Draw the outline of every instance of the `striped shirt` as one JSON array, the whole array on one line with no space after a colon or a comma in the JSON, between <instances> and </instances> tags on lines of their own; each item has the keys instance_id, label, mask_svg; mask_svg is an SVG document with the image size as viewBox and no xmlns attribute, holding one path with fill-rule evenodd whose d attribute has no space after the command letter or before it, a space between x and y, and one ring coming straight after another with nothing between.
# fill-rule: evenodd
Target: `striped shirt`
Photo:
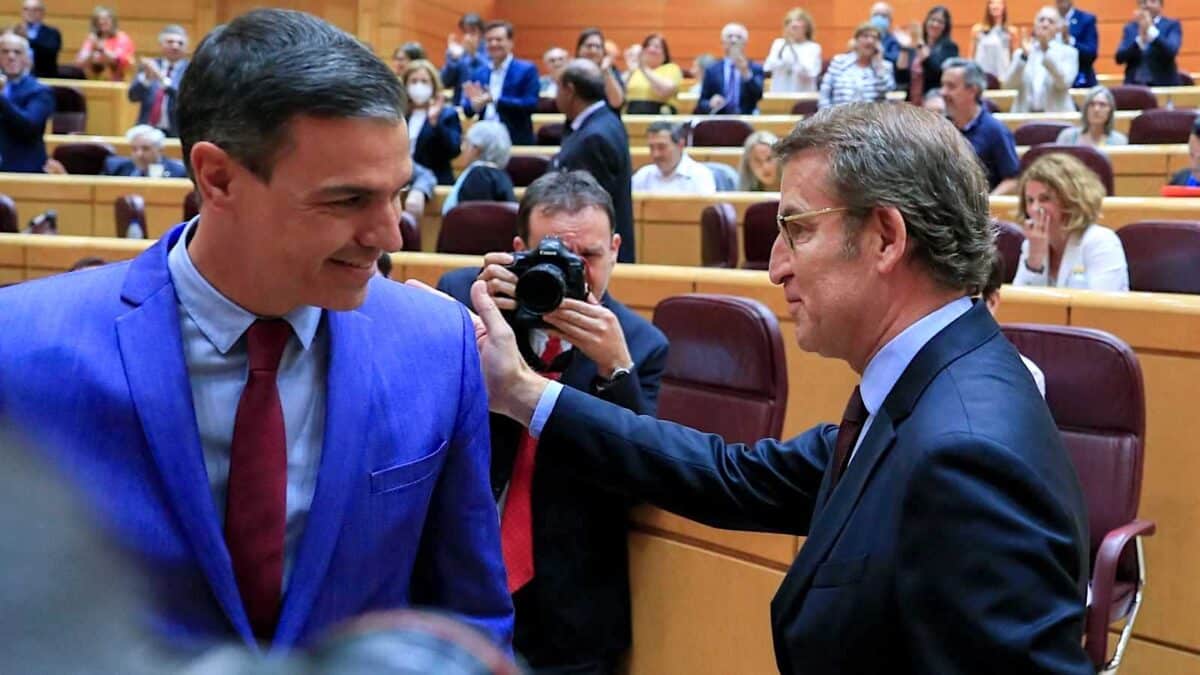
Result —
<instances>
[{"instance_id":1,"label":"striped shirt","mask_svg":"<svg viewBox=\"0 0 1200 675\"><path fill-rule=\"evenodd\" d=\"M819 108L823 109L833 106L857 102L884 101L888 91L894 88L895 84L892 64L886 60L863 67L858 64L858 56L852 52L838 55L833 58L821 82L819 93Z\"/></svg>"}]
</instances>

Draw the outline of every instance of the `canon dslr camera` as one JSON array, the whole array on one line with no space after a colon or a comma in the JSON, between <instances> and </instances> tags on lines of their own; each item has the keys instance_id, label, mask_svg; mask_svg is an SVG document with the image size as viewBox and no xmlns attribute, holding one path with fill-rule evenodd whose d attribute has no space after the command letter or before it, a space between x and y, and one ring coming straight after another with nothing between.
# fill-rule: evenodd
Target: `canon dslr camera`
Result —
<instances>
[{"instance_id":1,"label":"canon dslr camera","mask_svg":"<svg viewBox=\"0 0 1200 675\"><path fill-rule=\"evenodd\" d=\"M561 240L555 237L544 237L535 249L513 253L513 263L506 267L518 277L515 293L517 308L510 316L510 322L517 328L548 328L541 316L558 308L565 298L585 300L588 292L583 259L569 250Z\"/></svg>"}]
</instances>

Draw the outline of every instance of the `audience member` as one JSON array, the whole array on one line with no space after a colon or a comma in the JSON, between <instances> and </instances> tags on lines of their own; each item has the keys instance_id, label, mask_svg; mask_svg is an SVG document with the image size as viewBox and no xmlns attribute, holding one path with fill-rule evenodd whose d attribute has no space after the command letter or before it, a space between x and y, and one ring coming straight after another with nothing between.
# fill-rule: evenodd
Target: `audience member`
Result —
<instances>
[{"instance_id":1,"label":"audience member","mask_svg":"<svg viewBox=\"0 0 1200 675\"><path fill-rule=\"evenodd\" d=\"M622 75L616 66L614 59L606 50L603 33L598 28L587 28L580 33L577 42L575 57L590 59L600 67L605 76L606 99L610 108L619 111L625 103L625 83Z\"/></svg>"},{"instance_id":2,"label":"audience member","mask_svg":"<svg viewBox=\"0 0 1200 675\"><path fill-rule=\"evenodd\" d=\"M1073 0L1055 0L1055 4L1063 20L1063 29L1060 37L1065 43L1075 47L1078 53L1078 71L1073 88L1095 87L1097 82L1094 70L1094 63L1098 54L1099 42L1095 15L1079 9L1074 6Z\"/></svg>"},{"instance_id":3,"label":"audience member","mask_svg":"<svg viewBox=\"0 0 1200 675\"><path fill-rule=\"evenodd\" d=\"M887 94L895 85L892 63L884 59L880 46L881 32L874 24L864 23L857 28L854 34L854 48L851 52L836 55L831 61L828 69L821 81L818 105L820 109L842 104L885 100Z\"/></svg>"},{"instance_id":4,"label":"audience member","mask_svg":"<svg viewBox=\"0 0 1200 675\"><path fill-rule=\"evenodd\" d=\"M539 98L554 98L557 91L557 74L564 65L569 57L567 51L559 47L552 47L543 54L543 64L546 70L545 74L539 77Z\"/></svg>"},{"instance_id":5,"label":"audience member","mask_svg":"<svg viewBox=\"0 0 1200 675\"><path fill-rule=\"evenodd\" d=\"M717 191L714 175L708 168L689 157L686 151L687 140L684 127L661 119L650 124L647 130L647 144L652 162L638 170L632 177L632 190L636 192L648 192L666 194L710 195Z\"/></svg>"},{"instance_id":6,"label":"audience member","mask_svg":"<svg viewBox=\"0 0 1200 675\"><path fill-rule=\"evenodd\" d=\"M1200 119L1199 117L1188 139L1188 149L1191 166L1180 170L1171 176L1169 184L1173 186L1200 187Z\"/></svg>"},{"instance_id":7,"label":"audience member","mask_svg":"<svg viewBox=\"0 0 1200 675\"><path fill-rule=\"evenodd\" d=\"M90 31L83 43L75 59L75 65L85 71L91 78L114 81L123 81L134 60L135 47L131 38L118 28L118 18L112 9L102 6L97 6L92 13L90 21Z\"/></svg>"},{"instance_id":8,"label":"audience member","mask_svg":"<svg viewBox=\"0 0 1200 675\"><path fill-rule=\"evenodd\" d=\"M783 23L783 35L773 41L763 66L764 71L771 74L771 92L778 93L812 92L817 90L817 81L822 69L822 48L813 38L815 27L811 15L803 9L794 8L785 15Z\"/></svg>"},{"instance_id":9,"label":"audience member","mask_svg":"<svg viewBox=\"0 0 1200 675\"><path fill-rule=\"evenodd\" d=\"M993 258L991 270L988 279L981 292L981 296L992 316L996 318L1001 302L1001 289L1006 271L1004 257L997 252ZM1017 353L1028 370L1043 398L1045 397L1045 377L1043 372L1037 364L1023 354Z\"/></svg>"},{"instance_id":10,"label":"audience member","mask_svg":"<svg viewBox=\"0 0 1200 675\"><path fill-rule=\"evenodd\" d=\"M477 115L482 119L500 121L507 129L512 143L518 145L535 145L531 115L536 111L538 103L538 74L536 66L530 62L513 57L513 25L505 21L495 21L487 24L484 35L490 64L477 68L463 85L461 102L463 113L469 117Z\"/></svg>"},{"instance_id":11,"label":"audience member","mask_svg":"<svg viewBox=\"0 0 1200 675\"><path fill-rule=\"evenodd\" d=\"M402 77L409 64L415 61L422 60L428 60L428 57L420 42L410 41L401 45L395 49L392 55L392 69L398 77Z\"/></svg>"},{"instance_id":12,"label":"audience member","mask_svg":"<svg viewBox=\"0 0 1200 675\"><path fill-rule=\"evenodd\" d=\"M748 30L740 23L730 23L722 28L721 39L725 58L709 67L704 72L701 91L695 111L696 114L714 114L747 115L755 113L763 92L764 75L761 65L750 60L744 51L749 38Z\"/></svg>"},{"instance_id":13,"label":"audience member","mask_svg":"<svg viewBox=\"0 0 1200 675\"><path fill-rule=\"evenodd\" d=\"M1114 128L1115 118L1115 100L1111 91L1102 85L1091 88L1083 101L1080 125L1062 130L1055 142L1062 145L1088 145L1096 147L1108 145L1128 145L1128 137Z\"/></svg>"},{"instance_id":14,"label":"audience member","mask_svg":"<svg viewBox=\"0 0 1200 675\"><path fill-rule=\"evenodd\" d=\"M739 164L738 190L754 192L774 192L779 190L780 184L779 164L774 152L774 147L779 139L769 131L758 131L751 134L743 144L743 151Z\"/></svg>"},{"instance_id":15,"label":"audience member","mask_svg":"<svg viewBox=\"0 0 1200 675\"><path fill-rule=\"evenodd\" d=\"M564 113L569 131L565 135L559 152L551 163L557 170L586 170L612 197L614 212L614 229L621 237L618 261L635 263L635 242L631 188L632 167L627 133L620 117L608 107L605 96L604 75L593 61L586 59L573 59L559 73L557 108Z\"/></svg>"},{"instance_id":16,"label":"audience member","mask_svg":"<svg viewBox=\"0 0 1200 675\"><path fill-rule=\"evenodd\" d=\"M165 136L162 130L148 125L137 125L126 132L125 137L131 148L131 157L127 158L113 156L106 159L100 175L135 177L168 178L187 178L188 174L183 162L163 156L163 147Z\"/></svg>"},{"instance_id":17,"label":"audience member","mask_svg":"<svg viewBox=\"0 0 1200 675\"><path fill-rule=\"evenodd\" d=\"M131 84L127 95L129 100L139 104L138 124L146 124L163 130L168 137L178 137L178 127L173 113L179 85L188 67L187 51L188 35L182 26L172 24L163 28L158 37L162 55L158 59L143 58L139 60L139 69Z\"/></svg>"},{"instance_id":18,"label":"audience member","mask_svg":"<svg viewBox=\"0 0 1200 675\"><path fill-rule=\"evenodd\" d=\"M893 9L887 2L874 2L868 22L878 28L882 37L881 47L884 59L892 64L897 89L907 90L911 76L911 65L915 52L913 32L892 25Z\"/></svg>"},{"instance_id":19,"label":"audience member","mask_svg":"<svg viewBox=\"0 0 1200 675\"><path fill-rule=\"evenodd\" d=\"M965 135L977 154L984 167L993 196L1010 194L1017 188L1017 179L1020 169L1013 134L1004 123L998 120L981 104L982 94L986 87L986 76L977 63L956 56L942 65L941 90L949 119Z\"/></svg>"},{"instance_id":20,"label":"audience member","mask_svg":"<svg viewBox=\"0 0 1200 675\"><path fill-rule=\"evenodd\" d=\"M929 91L924 94L922 100L922 107L944 117L947 113L946 105L940 87Z\"/></svg>"},{"instance_id":21,"label":"audience member","mask_svg":"<svg viewBox=\"0 0 1200 675\"><path fill-rule=\"evenodd\" d=\"M634 67L625 78L626 86L626 104L625 113L630 114L674 114L676 107L670 103L676 95L684 75L679 65L671 61L669 47L664 37L657 33L652 33L645 38L639 48Z\"/></svg>"},{"instance_id":22,"label":"audience member","mask_svg":"<svg viewBox=\"0 0 1200 675\"><path fill-rule=\"evenodd\" d=\"M921 42L917 45L916 57L920 62L924 79L924 91L939 87L942 79L943 62L951 58L958 57L959 49L956 43L951 40L952 19L949 10L944 6L939 5L930 9L923 24ZM986 89L986 77L984 83Z\"/></svg>"},{"instance_id":23,"label":"audience member","mask_svg":"<svg viewBox=\"0 0 1200 675\"><path fill-rule=\"evenodd\" d=\"M1011 56L1018 43L1018 32L1008 24L1007 7L1006 0L986 0L983 21L972 26L972 53L975 61L979 63L984 72L1002 80L1009 69Z\"/></svg>"},{"instance_id":24,"label":"audience member","mask_svg":"<svg viewBox=\"0 0 1200 675\"><path fill-rule=\"evenodd\" d=\"M44 23L46 9L43 0L22 0L22 21L19 27L29 42L34 54L33 74L39 78L54 78L58 76L58 56L62 48L62 38L59 29Z\"/></svg>"},{"instance_id":25,"label":"audience member","mask_svg":"<svg viewBox=\"0 0 1200 675\"><path fill-rule=\"evenodd\" d=\"M47 158L43 137L47 121L55 111L55 98L52 90L39 82L30 72L31 64L29 43L25 38L10 31L0 35L0 80L4 88L0 95L0 172L41 172Z\"/></svg>"},{"instance_id":26,"label":"audience member","mask_svg":"<svg viewBox=\"0 0 1200 675\"><path fill-rule=\"evenodd\" d=\"M1129 291L1127 263L1120 240L1112 230L1096 223L1106 191L1093 171L1073 156L1062 153L1052 153L1038 158L1021 175L1018 191L1018 218L1023 224L1026 236L1013 284L1023 286L1042 286L1076 288L1109 291Z\"/></svg>"},{"instance_id":27,"label":"audience member","mask_svg":"<svg viewBox=\"0 0 1200 675\"><path fill-rule=\"evenodd\" d=\"M1015 113L1042 112L1067 112L1076 110L1070 90L1076 78L1079 59L1075 48L1057 39L1062 29L1062 18L1054 6L1044 6L1037 12L1032 37L1025 39L1003 76L1003 81L1006 88L1017 90L1017 96L1010 111Z\"/></svg>"},{"instance_id":28,"label":"audience member","mask_svg":"<svg viewBox=\"0 0 1200 675\"><path fill-rule=\"evenodd\" d=\"M1126 66L1124 84L1137 84L1151 86L1175 86L1179 84L1179 79L1176 58L1182 44L1182 27L1180 22L1162 15L1164 0L1138 0L1138 9L1134 11L1132 20L1124 26L1121 42L1115 56L1117 64Z\"/></svg>"},{"instance_id":29,"label":"audience member","mask_svg":"<svg viewBox=\"0 0 1200 675\"><path fill-rule=\"evenodd\" d=\"M442 213L446 213L460 202L475 201L517 201L511 179L505 168L510 157L512 144L507 129L498 122L484 120L471 125L463 137L461 152L466 166L459 175L443 204Z\"/></svg>"},{"instance_id":30,"label":"audience member","mask_svg":"<svg viewBox=\"0 0 1200 675\"><path fill-rule=\"evenodd\" d=\"M629 45L622 53L622 56L625 66L623 73L623 77L626 81L635 69L636 70L640 62L640 56L642 45L638 43ZM608 53L609 41L606 41L606 51Z\"/></svg>"},{"instance_id":31,"label":"audience member","mask_svg":"<svg viewBox=\"0 0 1200 675\"><path fill-rule=\"evenodd\" d=\"M403 207L405 211L409 213L419 221L424 215L426 204L433 198L437 184L436 176L430 169L414 161L412 177L409 184Z\"/></svg>"},{"instance_id":32,"label":"audience member","mask_svg":"<svg viewBox=\"0 0 1200 675\"><path fill-rule=\"evenodd\" d=\"M436 67L431 62L422 59L411 62L401 77L409 100L408 127L411 155L414 161L433 171L439 184L450 185L454 183L454 174L450 163L461 153L462 139L461 123L456 107L445 105L443 90Z\"/></svg>"},{"instance_id":33,"label":"audience member","mask_svg":"<svg viewBox=\"0 0 1200 675\"><path fill-rule=\"evenodd\" d=\"M458 22L458 27L461 32L461 39L452 33L447 38L448 44L445 63L441 72L441 77L444 85L453 90L453 100L458 103L462 98L462 85L471 78L472 73L486 66L488 62L486 43L483 38L485 23L479 14L471 12L463 15Z\"/></svg>"},{"instance_id":34,"label":"audience member","mask_svg":"<svg viewBox=\"0 0 1200 675\"><path fill-rule=\"evenodd\" d=\"M535 673L615 674L631 638L627 548L627 500L551 458L559 450L536 442L508 418L492 416L492 470L494 495L503 499L501 529L516 615L514 648L528 660ZM557 237L575 254L585 258L589 301L565 299L559 309L544 316L550 330L522 331L521 339L559 374L563 385L642 415L655 416L660 383L667 359L668 345L661 331L606 292L621 244L609 195L588 173L575 171L545 174L527 188L518 213L518 235L512 244L515 252L537 246L546 237ZM445 275L437 286L470 307L472 282L483 279L497 305L512 310L517 277L503 266L513 261L508 253L491 253L484 257L485 268L456 270Z\"/></svg>"}]
</instances>

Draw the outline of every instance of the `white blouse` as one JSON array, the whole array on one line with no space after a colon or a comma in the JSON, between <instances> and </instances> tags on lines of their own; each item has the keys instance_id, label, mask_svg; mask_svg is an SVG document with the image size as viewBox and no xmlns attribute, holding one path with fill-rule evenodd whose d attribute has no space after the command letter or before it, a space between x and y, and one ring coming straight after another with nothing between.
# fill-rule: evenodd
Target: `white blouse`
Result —
<instances>
[{"instance_id":1,"label":"white blouse","mask_svg":"<svg viewBox=\"0 0 1200 675\"><path fill-rule=\"evenodd\" d=\"M1093 224L1080 233L1073 233L1068 238L1054 282L1050 283L1048 276L1048 259L1041 273L1034 273L1027 265L1029 241L1022 242L1020 258L1012 285L1069 288L1081 288L1104 291L1129 291L1129 283L1127 261L1120 240L1114 231L1104 226Z\"/></svg>"},{"instance_id":2,"label":"white blouse","mask_svg":"<svg viewBox=\"0 0 1200 675\"><path fill-rule=\"evenodd\" d=\"M817 82L822 66L822 50L818 43L811 41L790 44L783 38L777 38L772 44L764 65L764 70L771 73L771 92L781 93L812 92L817 91Z\"/></svg>"}]
</instances>

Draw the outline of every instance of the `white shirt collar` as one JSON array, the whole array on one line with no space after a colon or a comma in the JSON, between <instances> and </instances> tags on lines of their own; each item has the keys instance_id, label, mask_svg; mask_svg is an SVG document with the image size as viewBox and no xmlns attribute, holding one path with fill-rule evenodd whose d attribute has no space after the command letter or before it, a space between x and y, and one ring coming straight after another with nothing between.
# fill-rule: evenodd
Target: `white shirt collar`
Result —
<instances>
[{"instance_id":1,"label":"white shirt collar","mask_svg":"<svg viewBox=\"0 0 1200 675\"><path fill-rule=\"evenodd\" d=\"M589 117L601 108L608 104L606 101L602 100L592 104L583 110L571 123L572 132L578 130L586 120Z\"/></svg>"}]
</instances>

